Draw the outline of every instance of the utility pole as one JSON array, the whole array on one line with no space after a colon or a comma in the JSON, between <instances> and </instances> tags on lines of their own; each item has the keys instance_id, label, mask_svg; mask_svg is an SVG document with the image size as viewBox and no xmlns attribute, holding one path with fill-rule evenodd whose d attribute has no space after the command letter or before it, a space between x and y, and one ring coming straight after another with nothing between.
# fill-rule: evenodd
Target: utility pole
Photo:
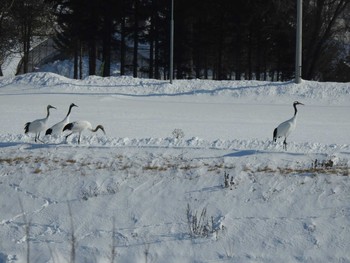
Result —
<instances>
[{"instance_id":1,"label":"utility pole","mask_svg":"<svg viewBox=\"0 0 350 263\"><path fill-rule=\"evenodd\" d=\"M173 59L174 41L174 0L171 0L171 13L170 30L170 51L169 74L170 84L174 83L173 82Z\"/></svg>"},{"instance_id":2,"label":"utility pole","mask_svg":"<svg viewBox=\"0 0 350 263\"><path fill-rule=\"evenodd\" d=\"M295 81L296 85L301 83L302 69L302 0L297 0L297 10L296 39L296 52L295 71Z\"/></svg>"}]
</instances>

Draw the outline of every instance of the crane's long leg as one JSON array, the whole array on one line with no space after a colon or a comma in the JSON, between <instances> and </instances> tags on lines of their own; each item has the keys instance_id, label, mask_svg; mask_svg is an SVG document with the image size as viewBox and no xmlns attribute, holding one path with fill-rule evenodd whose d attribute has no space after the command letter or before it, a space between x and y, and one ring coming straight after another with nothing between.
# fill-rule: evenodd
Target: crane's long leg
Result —
<instances>
[{"instance_id":1,"label":"crane's long leg","mask_svg":"<svg viewBox=\"0 0 350 263\"><path fill-rule=\"evenodd\" d=\"M37 140L42 143L46 143L45 142L38 138Z\"/></svg>"},{"instance_id":2,"label":"crane's long leg","mask_svg":"<svg viewBox=\"0 0 350 263\"><path fill-rule=\"evenodd\" d=\"M44 140L43 142L40 138L39 140L40 133L40 131L37 136L37 140L42 143L44 143Z\"/></svg>"},{"instance_id":3,"label":"crane's long leg","mask_svg":"<svg viewBox=\"0 0 350 263\"><path fill-rule=\"evenodd\" d=\"M73 132L65 136L65 140L67 141L67 139L71 134L72 136Z\"/></svg>"},{"instance_id":4,"label":"crane's long leg","mask_svg":"<svg viewBox=\"0 0 350 263\"><path fill-rule=\"evenodd\" d=\"M38 142L45 143L43 141L39 139L40 133L38 135L36 132L35 137L35 142L40 141Z\"/></svg>"},{"instance_id":5,"label":"crane's long leg","mask_svg":"<svg viewBox=\"0 0 350 263\"><path fill-rule=\"evenodd\" d=\"M283 146L284 150L288 151L287 150L287 146L286 137L285 140L283 142Z\"/></svg>"}]
</instances>

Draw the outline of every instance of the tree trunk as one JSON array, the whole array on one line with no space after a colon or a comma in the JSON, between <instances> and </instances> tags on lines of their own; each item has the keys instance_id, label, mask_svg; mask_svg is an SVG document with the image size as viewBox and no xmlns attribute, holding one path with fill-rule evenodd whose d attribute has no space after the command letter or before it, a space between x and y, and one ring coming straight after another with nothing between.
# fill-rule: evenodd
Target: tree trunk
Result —
<instances>
[{"instance_id":1,"label":"tree trunk","mask_svg":"<svg viewBox=\"0 0 350 263\"><path fill-rule=\"evenodd\" d=\"M103 67L102 76L104 77L108 77L110 76L111 60L111 44L112 28L111 30L112 25L112 21L106 21L105 25L106 29L106 32L104 33L103 42Z\"/></svg>"},{"instance_id":2,"label":"tree trunk","mask_svg":"<svg viewBox=\"0 0 350 263\"><path fill-rule=\"evenodd\" d=\"M122 18L121 25L121 36L120 59L120 75L125 75L125 70L126 52L126 41L125 43L126 35L126 25L124 13Z\"/></svg>"},{"instance_id":3,"label":"tree trunk","mask_svg":"<svg viewBox=\"0 0 350 263\"><path fill-rule=\"evenodd\" d=\"M241 80L241 60L241 41L242 41L240 31L238 30L236 38L236 47L234 52L235 54L235 80Z\"/></svg>"},{"instance_id":4,"label":"tree trunk","mask_svg":"<svg viewBox=\"0 0 350 263\"><path fill-rule=\"evenodd\" d=\"M217 67L217 74L215 79L220 80L224 79L223 78L223 60L222 62L223 55L223 51L224 45L223 41L224 37L223 26L223 16L220 16L220 21L219 36L217 46L218 44Z\"/></svg>"},{"instance_id":5,"label":"tree trunk","mask_svg":"<svg viewBox=\"0 0 350 263\"><path fill-rule=\"evenodd\" d=\"M258 43L256 46L256 66L255 79L257 80L261 80L261 58L263 53L262 51L264 47L263 42L261 38L261 33L259 28L257 28L256 37L256 43Z\"/></svg>"},{"instance_id":6,"label":"tree trunk","mask_svg":"<svg viewBox=\"0 0 350 263\"><path fill-rule=\"evenodd\" d=\"M120 42L120 74L121 76L125 75L125 71L126 51L126 7L126 0L120 0L120 4L121 4L120 8L121 12L120 21L120 33L121 37Z\"/></svg>"},{"instance_id":7,"label":"tree trunk","mask_svg":"<svg viewBox=\"0 0 350 263\"><path fill-rule=\"evenodd\" d=\"M160 79L159 65L160 61L159 53L160 49L159 42L160 35L159 34L160 28L159 19L157 15L155 17L154 34L154 76L156 79ZM153 0L156 1L158 0Z\"/></svg>"},{"instance_id":8,"label":"tree trunk","mask_svg":"<svg viewBox=\"0 0 350 263\"><path fill-rule=\"evenodd\" d=\"M251 29L249 29L248 38L248 56L247 60L248 64L247 71L248 69L248 75L247 73L246 79L252 80L252 55L253 49L252 38L252 34Z\"/></svg>"},{"instance_id":9,"label":"tree trunk","mask_svg":"<svg viewBox=\"0 0 350 263\"><path fill-rule=\"evenodd\" d=\"M27 19L26 22L23 26L23 33L22 31L23 37L23 73L28 73L29 67L29 60L30 44L30 40L31 28L30 23Z\"/></svg>"},{"instance_id":10,"label":"tree trunk","mask_svg":"<svg viewBox=\"0 0 350 263\"><path fill-rule=\"evenodd\" d=\"M152 11L150 28L149 43L150 43L149 58L149 70L148 68L149 74L149 78L154 78L154 61L155 41L155 36L157 13L157 5L156 0L152 0Z\"/></svg>"},{"instance_id":11,"label":"tree trunk","mask_svg":"<svg viewBox=\"0 0 350 263\"><path fill-rule=\"evenodd\" d=\"M323 0L317 0L316 14L314 20L314 24L312 32L308 45L307 50L307 54L310 54L305 61L305 66L303 71L305 79L309 79L309 80L314 78L318 62L322 54L323 49L334 33L333 29L339 16L349 3L349 1L345 0L335 1L331 4L335 5L330 7L331 3L327 3ZM325 11L327 13L328 19L324 21L324 15Z\"/></svg>"},{"instance_id":12,"label":"tree trunk","mask_svg":"<svg viewBox=\"0 0 350 263\"><path fill-rule=\"evenodd\" d=\"M108 77L112 74L110 73L111 67L111 49L110 42L109 40L109 44L105 46L104 51L103 68L103 77Z\"/></svg>"},{"instance_id":13,"label":"tree trunk","mask_svg":"<svg viewBox=\"0 0 350 263\"><path fill-rule=\"evenodd\" d=\"M135 79L138 75L138 44L139 38L138 31L139 29L138 24L139 20L139 16L138 12L139 12L138 8L139 0L134 0L134 5L135 3L134 10L134 26L133 39L134 43L133 54L133 77L135 77Z\"/></svg>"},{"instance_id":14,"label":"tree trunk","mask_svg":"<svg viewBox=\"0 0 350 263\"><path fill-rule=\"evenodd\" d=\"M78 75L79 53L79 49L78 40L75 40L74 43L75 44L74 47L74 69L73 76L74 74L73 78L75 79L78 79Z\"/></svg>"},{"instance_id":15,"label":"tree trunk","mask_svg":"<svg viewBox=\"0 0 350 263\"><path fill-rule=\"evenodd\" d=\"M154 68L153 70L154 62L154 42L152 39L150 42L149 59L149 66L148 70L149 74L149 78L151 78L151 80L154 76Z\"/></svg>"},{"instance_id":16,"label":"tree trunk","mask_svg":"<svg viewBox=\"0 0 350 263\"><path fill-rule=\"evenodd\" d=\"M95 39L91 39L89 42L89 75L96 75L96 43Z\"/></svg>"},{"instance_id":17,"label":"tree trunk","mask_svg":"<svg viewBox=\"0 0 350 263\"><path fill-rule=\"evenodd\" d=\"M83 77L83 47L80 41L79 42L79 79L82 79Z\"/></svg>"}]
</instances>

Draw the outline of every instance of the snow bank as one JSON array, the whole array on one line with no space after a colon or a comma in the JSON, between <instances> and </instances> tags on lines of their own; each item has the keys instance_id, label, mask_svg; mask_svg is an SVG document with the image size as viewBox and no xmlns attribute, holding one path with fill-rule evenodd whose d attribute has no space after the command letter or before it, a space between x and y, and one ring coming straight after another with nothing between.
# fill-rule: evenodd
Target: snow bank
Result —
<instances>
[{"instance_id":1,"label":"snow bank","mask_svg":"<svg viewBox=\"0 0 350 263\"><path fill-rule=\"evenodd\" d=\"M92 92L116 94L130 96L169 96L192 95L229 96L236 99L243 98L260 101L270 100L274 102L281 102L291 98L310 101L326 102L330 104L337 104L346 102L350 97L350 85L347 83L324 83L309 81L304 81L300 84L295 84L292 82L275 82L253 81L217 81L193 79L194 80L175 80L173 84L168 83L168 81L160 80L132 78L128 76L101 78L103 77L90 76L82 80L74 80L52 73L40 72L42 73L33 73L12 77L4 77L0 79L0 88L7 85L29 85L35 87L45 87L48 92Z\"/></svg>"},{"instance_id":2,"label":"snow bank","mask_svg":"<svg viewBox=\"0 0 350 263\"><path fill-rule=\"evenodd\" d=\"M110 262L115 255L115 262L131 263L138 262L176 263L215 262L350 262L350 211L349 207L350 171L349 117L350 103L349 84L307 82L297 85L291 82L281 83L250 81L175 80L172 86L166 81L119 77L103 78L92 76L82 80L74 80L51 73L36 73L0 79L0 262L26 263L28 254L32 263L70 262L73 248L76 263ZM46 106L51 103L58 108L50 114L49 126L63 119L71 102L77 103L70 120L87 119L95 125L103 124L108 135L87 133L82 134L81 144L77 144L77 136L72 135L66 142L64 136L41 136L45 143L34 143L32 135L23 135L23 125L28 121L46 116ZM296 99L306 104L298 112L298 126L288 139L288 151L282 150L282 142L271 142L273 128L293 114L292 103ZM179 137L174 136L174 130L183 131ZM196 226L202 230L194 234L193 230Z\"/></svg>"}]
</instances>

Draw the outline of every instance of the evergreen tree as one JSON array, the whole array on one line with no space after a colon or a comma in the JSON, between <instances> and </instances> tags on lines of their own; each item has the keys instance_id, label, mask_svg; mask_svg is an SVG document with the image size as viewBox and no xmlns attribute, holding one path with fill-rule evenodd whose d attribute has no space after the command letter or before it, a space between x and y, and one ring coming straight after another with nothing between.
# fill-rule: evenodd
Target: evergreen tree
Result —
<instances>
[{"instance_id":1,"label":"evergreen tree","mask_svg":"<svg viewBox=\"0 0 350 263\"><path fill-rule=\"evenodd\" d=\"M6 58L16 46L18 42L17 41L17 37L15 28L16 28L15 22L11 16L11 10L13 7L14 0L3 0L2 6L1 4L0 6L0 76L3 76L1 66Z\"/></svg>"},{"instance_id":2,"label":"evergreen tree","mask_svg":"<svg viewBox=\"0 0 350 263\"><path fill-rule=\"evenodd\" d=\"M11 14L13 19L17 27L18 37L18 41L22 47L21 50L23 54L22 63L22 67L23 73L27 73L29 69L29 53L34 36L38 36L47 35L46 29L51 27L48 26L50 20L47 14L50 6L46 4L43 0L17 0L13 2L11 10Z\"/></svg>"},{"instance_id":3,"label":"evergreen tree","mask_svg":"<svg viewBox=\"0 0 350 263\"><path fill-rule=\"evenodd\" d=\"M243 79L286 80L294 77L296 14L296 3L289 0L217 0L193 0L190 5L187 0L176 0L174 13L175 23L174 63L176 78L184 78ZM79 69L81 62L82 51L87 52L89 59L89 75L99 74L110 77L111 63L114 55L120 54L120 75L128 74L127 69L135 78L140 71L147 72L150 78L167 78L169 71L170 23L170 1L154 0L45 0L53 6L52 11L56 19L56 45L74 59L74 77L78 78ZM304 0L303 67L303 79L332 79L331 72L347 72L341 68L346 65L348 53L343 47L347 44L340 38L349 30L349 16L346 11L349 6L349 0ZM24 72L28 71L28 56L33 36L41 34L38 29L42 30L44 7L43 0L4 0L5 4L0 9L0 55L4 53L5 33L10 36L11 26L8 27L10 31L4 31L12 20L18 27L24 55ZM141 44L149 48L148 69L139 65ZM9 4L13 5L10 16L4 11ZM102 63L102 69L97 72L96 64L98 58Z\"/></svg>"},{"instance_id":4,"label":"evergreen tree","mask_svg":"<svg viewBox=\"0 0 350 263\"><path fill-rule=\"evenodd\" d=\"M306 79L322 79L322 71L330 64L332 59L330 57L337 55L336 48L333 48L335 43L335 38L337 34L340 35L347 32L346 26L339 20L344 12L350 4L350 0L304 0L304 7L305 13L304 26L306 34L304 34L304 48L303 71L302 77Z\"/></svg>"}]
</instances>

